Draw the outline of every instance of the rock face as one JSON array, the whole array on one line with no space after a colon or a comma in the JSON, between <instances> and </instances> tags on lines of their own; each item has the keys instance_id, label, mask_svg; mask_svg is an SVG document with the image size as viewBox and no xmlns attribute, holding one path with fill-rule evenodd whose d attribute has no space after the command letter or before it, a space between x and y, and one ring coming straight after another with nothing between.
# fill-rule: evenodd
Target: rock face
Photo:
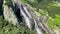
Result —
<instances>
[{"instance_id":1,"label":"rock face","mask_svg":"<svg viewBox=\"0 0 60 34\"><path fill-rule=\"evenodd\" d=\"M18 21L15 15L14 16L14 11L13 13L12 8L8 8L8 6L6 5L4 5L4 13L3 11L4 15L5 20L6 20L13 23L15 25L17 25L15 24L19 22Z\"/></svg>"}]
</instances>

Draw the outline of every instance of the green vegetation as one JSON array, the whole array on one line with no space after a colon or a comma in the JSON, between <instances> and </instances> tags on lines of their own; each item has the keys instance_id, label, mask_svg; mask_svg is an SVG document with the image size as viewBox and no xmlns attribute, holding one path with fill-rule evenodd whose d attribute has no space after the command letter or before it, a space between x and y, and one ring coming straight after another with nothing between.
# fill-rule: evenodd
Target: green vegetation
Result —
<instances>
[{"instance_id":1,"label":"green vegetation","mask_svg":"<svg viewBox=\"0 0 60 34\"><path fill-rule=\"evenodd\" d=\"M41 15L44 15L45 16L46 12L48 12L48 20L47 20L48 26L53 29L57 27L60 28L60 5L59 4L60 4L60 0L34 0L34 1L29 1L29 0L22 0L22 2L29 4L30 6L32 6L33 9L31 10L36 9L34 12L37 13L39 15L41 14ZM0 16L0 34L36 34L36 31L31 31L27 27L25 27L24 26L22 27L20 25L17 25L15 26L12 24L7 22L8 22L2 18L2 16ZM5 4L9 6L12 6L12 3L11 0L6 0L6 3ZM41 9L40 11L39 9ZM57 3L57 2L59 2ZM59 3L59 4L58 3ZM1 7L1 6L0 7Z\"/></svg>"},{"instance_id":2,"label":"green vegetation","mask_svg":"<svg viewBox=\"0 0 60 34\"><path fill-rule=\"evenodd\" d=\"M60 15L57 14L55 15L56 17L49 20L48 21L49 28L50 27L53 29L57 27L59 27L60 29Z\"/></svg>"},{"instance_id":3,"label":"green vegetation","mask_svg":"<svg viewBox=\"0 0 60 34\"><path fill-rule=\"evenodd\" d=\"M49 27L53 29L57 27L60 28L60 0L34 0L34 2L33 1L32 2L28 0L23 0L24 2L32 6L32 7L38 9L38 10L36 10L36 12L39 14L40 13L41 15L45 15L47 11L48 12L48 20L47 21ZM38 11L39 9L41 9L40 11ZM41 10L43 10L43 12ZM34 12L35 12L35 11ZM42 12L42 13L41 12ZM50 19L51 18L51 19Z\"/></svg>"},{"instance_id":4,"label":"green vegetation","mask_svg":"<svg viewBox=\"0 0 60 34\"><path fill-rule=\"evenodd\" d=\"M28 28L24 26L16 25L15 26L12 24L7 22L7 21L2 18L2 16L0 16L0 34L36 34L36 31L30 31L30 29L28 29Z\"/></svg>"}]
</instances>

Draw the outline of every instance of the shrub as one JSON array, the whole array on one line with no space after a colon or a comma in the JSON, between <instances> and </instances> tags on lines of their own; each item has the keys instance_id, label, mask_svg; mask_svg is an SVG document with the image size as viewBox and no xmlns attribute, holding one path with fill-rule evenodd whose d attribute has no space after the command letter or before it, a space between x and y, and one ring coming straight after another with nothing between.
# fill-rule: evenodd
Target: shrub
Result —
<instances>
[{"instance_id":1,"label":"shrub","mask_svg":"<svg viewBox=\"0 0 60 34\"><path fill-rule=\"evenodd\" d=\"M14 26L13 24L9 23L5 20L1 17L3 16L0 16L0 34L36 34L36 31L32 31L26 27L24 26L16 25Z\"/></svg>"}]
</instances>

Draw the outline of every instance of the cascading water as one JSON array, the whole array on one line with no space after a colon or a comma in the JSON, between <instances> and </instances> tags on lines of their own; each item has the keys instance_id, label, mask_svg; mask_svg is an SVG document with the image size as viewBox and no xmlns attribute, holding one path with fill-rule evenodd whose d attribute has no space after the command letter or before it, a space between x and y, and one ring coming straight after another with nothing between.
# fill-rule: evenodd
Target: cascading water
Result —
<instances>
[{"instance_id":1,"label":"cascading water","mask_svg":"<svg viewBox=\"0 0 60 34\"><path fill-rule=\"evenodd\" d=\"M27 18L27 16L24 12L20 6L20 10L22 11L20 11L24 18L27 26L31 29L30 24L30 20L28 16Z\"/></svg>"},{"instance_id":2,"label":"cascading water","mask_svg":"<svg viewBox=\"0 0 60 34\"><path fill-rule=\"evenodd\" d=\"M21 13L23 16L25 20L26 25L31 29L30 22L31 15L29 13L26 7L24 5L22 10L21 4L24 4L20 1L22 0L12 0L14 6L16 3L18 7L21 7L19 8ZM37 24L37 21L34 19L33 19L35 24L35 28L37 32L37 34L42 34L42 33ZM49 30L48 27L45 27L47 28L46 31L48 29L49 32ZM23 10L24 8L25 12ZM51 28L50 31L51 33ZM27 16L26 14L27 12ZM33 14L33 13L32 12L32 14Z\"/></svg>"},{"instance_id":3,"label":"cascading water","mask_svg":"<svg viewBox=\"0 0 60 34\"><path fill-rule=\"evenodd\" d=\"M24 9L25 11L27 13L27 15L24 13L23 9L20 7L20 11L21 11L21 13L23 16L24 17L26 24L31 29L31 26L30 26L30 18L31 18L31 16L28 11L27 8L25 6L23 6ZM33 19L35 24L35 28L37 32L37 34L42 34L41 30L39 28L35 19ZM27 15L29 15L27 16ZM28 16L30 16L28 17ZM30 18L29 18L30 17Z\"/></svg>"},{"instance_id":4,"label":"cascading water","mask_svg":"<svg viewBox=\"0 0 60 34\"><path fill-rule=\"evenodd\" d=\"M41 30L39 28L35 19L34 18L35 28L37 32L37 34L42 34Z\"/></svg>"},{"instance_id":5,"label":"cascading water","mask_svg":"<svg viewBox=\"0 0 60 34\"><path fill-rule=\"evenodd\" d=\"M30 14L25 6L23 6L24 9L27 15L31 18L32 18Z\"/></svg>"}]
</instances>

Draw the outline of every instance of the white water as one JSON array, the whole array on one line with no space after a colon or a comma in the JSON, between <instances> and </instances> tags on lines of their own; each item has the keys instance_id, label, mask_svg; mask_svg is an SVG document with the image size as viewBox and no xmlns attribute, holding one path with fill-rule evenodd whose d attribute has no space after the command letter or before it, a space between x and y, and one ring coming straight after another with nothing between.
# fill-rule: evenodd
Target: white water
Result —
<instances>
[{"instance_id":1,"label":"white water","mask_svg":"<svg viewBox=\"0 0 60 34\"><path fill-rule=\"evenodd\" d=\"M35 19L34 18L35 28L37 32L37 34L42 34L41 30L39 28Z\"/></svg>"},{"instance_id":2,"label":"white water","mask_svg":"<svg viewBox=\"0 0 60 34\"><path fill-rule=\"evenodd\" d=\"M25 20L27 26L31 29L30 24L30 20L26 15L20 6L21 13L23 16Z\"/></svg>"},{"instance_id":3,"label":"white water","mask_svg":"<svg viewBox=\"0 0 60 34\"><path fill-rule=\"evenodd\" d=\"M32 18L30 14L25 6L23 6L24 9L29 17Z\"/></svg>"},{"instance_id":4,"label":"white water","mask_svg":"<svg viewBox=\"0 0 60 34\"><path fill-rule=\"evenodd\" d=\"M24 10L26 11L27 14L29 15L27 16L22 9L20 6L20 10L22 15L22 14L25 20L26 24L30 29L32 28L30 27L30 18L29 17L31 17L31 15L29 14L29 12L27 11L26 7L24 7ZM41 30L39 28L36 21L34 18L35 28L37 32L37 34L42 34ZM30 16L28 17L28 16Z\"/></svg>"}]
</instances>

